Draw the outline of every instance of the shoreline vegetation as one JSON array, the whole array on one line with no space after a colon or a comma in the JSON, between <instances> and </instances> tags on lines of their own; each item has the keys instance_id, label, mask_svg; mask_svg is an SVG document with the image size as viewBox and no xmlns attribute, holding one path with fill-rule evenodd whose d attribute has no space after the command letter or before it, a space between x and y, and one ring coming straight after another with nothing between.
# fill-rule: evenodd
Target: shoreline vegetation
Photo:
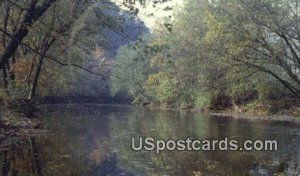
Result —
<instances>
[{"instance_id":1,"label":"shoreline vegetation","mask_svg":"<svg viewBox=\"0 0 300 176\"><path fill-rule=\"evenodd\" d=\"M249 109L249 107L241 107L237 109L236 107L229 107L221 109L206 109L194 107L184 107L186 108L178 107L156 106L152 106L149 104L145 105L141 105L146 107L146 108L162 110L169 110L182 111L194 113L203 113L222 118L223 117L231 117L239 119L256 120L278 121L280 121L295 122L300 123L300 106L296 107L296 106L284 109L279 109L275 112L270 113L270 110L266 109L266 108L261 106L256 109Z\"/></svg>"}]
</instances>

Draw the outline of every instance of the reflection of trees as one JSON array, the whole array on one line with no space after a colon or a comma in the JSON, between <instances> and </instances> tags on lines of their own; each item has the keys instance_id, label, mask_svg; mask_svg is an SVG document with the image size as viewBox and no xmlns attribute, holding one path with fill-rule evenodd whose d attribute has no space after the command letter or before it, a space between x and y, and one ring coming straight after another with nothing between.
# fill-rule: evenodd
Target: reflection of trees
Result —
<instances>
[{"instance_id":1,"label":"reflection of trees","mask_svg":"<svg viewBox=\"0 0 300 176\"><path fill-rule=\"evenodd\" d=\"M3 151L2 155L3 159L2 164L2 176L6 176L10 175L15 176L19 175L19 173L24 173L32 175L43 176L42 172L39 159L39 156L36 144L34 138L29 138L19 141L18 141L9 146Z\"/></svg>"},{"instance_id":2,"label":"reflection of trees","mask_svg":"<svg viewBox=\"0 0 300 176\"><path fill-rule=\"evenodd\" d=\"M287 175L300 175L300 134L297 135L294 140L291 141L291 144L294 144L289 146L290 151L292 151L292 153L287 159L285 163L282 163L284 167L284 173Z\"/></svg>"},{"instance_id":3,"label":"reflection of trees","mask_svg":"<svg viewBox=\"0 0 300 176\"><path fill-rule=\"evenodd\" d=\"M293 136L265 134L264 130L265 126L276 131L278 127L271 124L266 124L262 126L250 121L228 119L212 118L208 118L191 114L182 114L175 112L156 112L148 110L136 110L125 116L131 117L122 119L112 116L110 121L112 141L114 148L120 160L121 165L136 173L138 175L146 175L166 173L173 175L209 174L214 175L248 175L251 169L256 169L259 167L261 172L265 171L269 173L283 173L282 167L286 167L283 161L286 151L294 151L290 148L297 148L293 145L291 145L289 141L293 140ZM188 137L199 139L222 139L226 138L238 140L242 142L247 139L276 139L282 143L287 144L289 148L285 148L281 151L275 152L241 151L219 151L179 152L175 151L171 152L166 151L157 156L154 152L141 151L137 152L131 150L131 136L140 137L152 137L158 139L184 139ZM297 152L292 154L296 156Z\"/></svg>"},{"instance_id":4,"label":"reflection of trees","mask_svg":"<svg viewBox=\"0 0 300 176\"><path fill-rule=\"evenodd\" d=\"M224 119L216 119L188 113L168 112L169 111L159 112L151 110L138 109L130 109L106 108L94 110L88 108L84 109L72 109L71 111L63 110L48 116L44 123L55 134L50 136L42 136L35 139L26 139L15 142L0 155L2 163L2 175L42 175L88 175L92 176L103 175L152 175L160 175L164 174L173 175L198 175L202 174L213 175L248 175L257 171L279 174L299 173L299 138L295 135L289 135L289 128L285 128L287 133L269 134L264 131L266 125L260 127L255 123ZM140 151L136 152L131 150L131 139L133 137L152 137L158 139L184 139L188 137L196 139L221 139L225 137L242 141L246 139L262 139L266 138L277 139L282 146L279 152L212 151L198 151L194 152L184 151L180 152L174 151L165 151L158 155L153 152ZM271 131L278 130L277 125L267 124Z\"/></svg>"},{"instance_id":5,"label":"reflection of trees","mask_svg":"<svg viewBox=\"0 0 300 176\"><path fill-rule=\"evenodd\" d=\"M115 176L119 175L126 176L134 176L134 174L127 171L119 167L117 158L115 154L113 154L109 156L106 156L102 162L98 166L93 168L90 172L91 175L94 176L105 176L110 175Z\"/></svg>"},{"instance_id":6,"label":"reflection of trees","mask_svg":"<svg viewBox=\"0 0 300 176\"><path fill-rule=\"evenodd\" d=\"M188 137L202 139L206 138L208 134L208 118L196 117L189 113L180 114L179 112L157 112L149 110L142 110L136 109L126 116L131 117L119 120L118 117L111 117L110 125L112 130L110 135L113 136L113 141L114 150L119 158L121 165L136 173L138 175L146 175L167 173L171 175L182 175L191 174L192 169L199 167L202 153L182 152L163 152L159 155L157 155L153 152L147 152L143 151L137 152L131 150L131 137L152 137L156 139L184 139Z\"/></svg>"},{"instance_id":7,"label":"reflection of trees","mask_svg":"<svg viewBox=\"0 0 300 176\"><path fill-rule=\"evenodd\" d=\"M46 118L44 124L47 124L47 128L56 133L45 140L38 141L46 146L53 145L49 148L48 155L52 155L55 151L59 151L61 155L64 155L72 161L76 161L73 165L73 169L83 168L79 171L73 171L74 174L84 173L84 175L98 175L94 172L99 172L108 165L112 158L109 156L112 152L111 131L109 124L109 116L112 112L109 107L98 109L98 107L84 107L82 106L78 107L73 107L62 109L58 111L52 109L52 115ZM62 169L69 167L72 163L64 161L56 164L52 161L51 163L48 163L47 169L51 174L55 171L50 170L53 166L57 166L58 164L63 165ZM124 170L119 168L117 164L111 164L114 172L128 173ZM127 109L116 108L120 110L113 110L114 114L124 113L126 114ZM55 157L51 159L55 161Z\"/></svg>"}]
</instances>

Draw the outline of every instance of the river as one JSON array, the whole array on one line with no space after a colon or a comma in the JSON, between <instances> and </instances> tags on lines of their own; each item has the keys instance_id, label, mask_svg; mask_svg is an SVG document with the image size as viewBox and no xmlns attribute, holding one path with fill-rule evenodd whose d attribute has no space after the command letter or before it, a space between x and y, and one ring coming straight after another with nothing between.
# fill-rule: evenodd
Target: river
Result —
<instances>
[{"instance_id":1,"label":"river","mask_svg":"<svg viewBox=\"0 0 300 176\"><path fill-rule=\"evenodd\" d=\"M0 157L2 174L13 175L50 175L57 176L74 175L100 176L105 175L116 176L120 175L129 176L163 176L171 176L230 175L236 176L243 175L300 175L300 125L287 122L237 119L230 117L220 117L194 112L189 112L145 109L141 107L102 105L43 105L41 114L43 124L50 134L29 138L21 138L10 139L8 148L0 153ZM243 150L233 151L205 151L201 150L195 151L162 151L158 154L154 151L143 150L137 151L132 150L132 137L151 137L155 139L170 139L177 140L190 138L202 140L233 139L238 141L272 139L278 141L278 151L247 151Z\"/></svg>"}]
</instances>

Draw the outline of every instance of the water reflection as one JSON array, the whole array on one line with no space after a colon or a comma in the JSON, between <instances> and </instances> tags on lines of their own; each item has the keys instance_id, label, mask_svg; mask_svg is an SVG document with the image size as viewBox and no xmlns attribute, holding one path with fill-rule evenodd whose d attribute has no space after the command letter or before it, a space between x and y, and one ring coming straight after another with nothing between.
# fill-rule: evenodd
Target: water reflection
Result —
<instances>
[{"instance_id":1,"label":"water reflection","mask_svg":"<svg viewBox=\"0 0 300 176\"><path fill-rule=\"evenodd\" d=\"M39 155L37 149L36 143L34 138L27 138L21 140L11 141L11 145L10 145L3 149L1 157L2 159L2 175L5 176L10 175L14 176L21 175L24 173L29 173L27 174L32 175L43 176L41 166L39 160Z\"/></svg>"},{"instance_id":2,"label":"water reflection","mask_svg":"<svg viewBox=\"0 0 300 176\"><path fill-rule=\"evenodd\" d=\"M6 149L2 151L0 156L2 175L79 175L96 176L109 175L113 176L123 175L127 176L140 175L250 175L299 175L300 151L300 130L299 125L273 122L258 122L225 118L209 117L204 115L171 111L158 111L136 108L105 106L93 106L53 106L45 108L43 122L49 130L53 131L53 135L24 139L12 139ZM188 151L176 152L165 151L158 155L153 152L140 151L136 152L131 149L131 137L149 137L160 139L185 139L189 137L197 139L219 139L228 138L242 141L248 139L275 139L279 141L279 151L275 152L237 151L226 152L222 151L204 152L199 151L195 152Z\"/></svg>"},{"instance_id":3,"label":"water reflection","mask_svg":"<svg viewBox=\"0 0 300 176\"><path fill-rule=\"evenodd\" d=\"M118 166L118 162L117 158L115 154L111 154L113 155L107 156L105 158L101 164L95 167L90 171L91 175L96 176L112 175L129 176L134 176L134 174L129 172L124 169L123 169Z\"/></svg>"}]
</instances>

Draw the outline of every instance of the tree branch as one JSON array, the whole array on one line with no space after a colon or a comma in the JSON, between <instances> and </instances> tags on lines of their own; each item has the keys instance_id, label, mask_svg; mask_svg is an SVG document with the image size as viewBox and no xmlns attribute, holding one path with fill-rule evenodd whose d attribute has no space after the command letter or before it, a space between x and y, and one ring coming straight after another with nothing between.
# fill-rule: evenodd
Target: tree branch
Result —
<instances>
[{"instance_id":1,"label":"tree branch","mask_svg":"<svg viewBox=\"0 0 300 176\"><path fill-rule=\"evenodd\" d=\"M64 63L58 60L51 56L45 55L44 57L47 59L49 59L62 66L72 66L83 70L91 74L101 77L103 79L105 79L103 75L100 74L90 70L82 66L72 63ZM20 45L21 45L34 53L40 56L44 55L43 54L24 43L18 41ZM18 40L13 37L15 36L13 36L2 29L0 27L0 31L4 33L6 35L13 40L17 40L16 41Z\"/></svg>"},{"instance_id":2,"label":"tree branch","mask_svg":"<svg viewBox=\"0 0 300 176\"><path fill-rule=\"evenodd\" d=\"M27 36L29 31L28 27L32 26L36 20L44 14L47 10L56 0L51 0L45 1L42 5L38 7L36 6L37 2L36 0L32 0L30 4L30 6L20 26L16 32L13 36L14 39L9 42L3 53L0 58L0 70L4 68L6 63L8 62L10 58L14 55L19 46L21 41Z\"/></svg>"}]
</instances>

